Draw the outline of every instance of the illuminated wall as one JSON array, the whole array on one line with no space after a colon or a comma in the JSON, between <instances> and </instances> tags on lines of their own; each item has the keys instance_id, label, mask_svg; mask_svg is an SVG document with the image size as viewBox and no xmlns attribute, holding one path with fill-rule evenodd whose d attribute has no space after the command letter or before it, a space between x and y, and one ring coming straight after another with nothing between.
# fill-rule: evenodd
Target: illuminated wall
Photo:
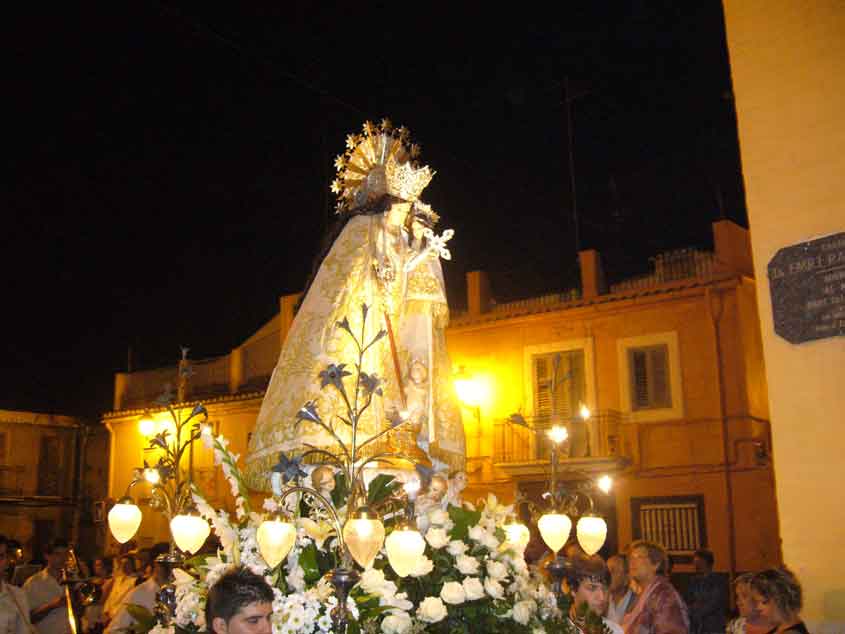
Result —
<instances>
[{"instance_id":1,"label":"illuminated wall","mask_svg":"<svg viewBox=\"0 0 845 634\"><path fill-rule=\"evenodd\" d=\"M842 546L845 506L841 504L845 465L842 459L842 421L845 402L841 370L845 361L845 348L841 337L794 345L774 334L769 289L766 274L768 262L780 248L825 235L845 231L845 25L845 4L836 1L796 2L789 0L725 0L724 4L754 258L759 283L758 292L774 442L777 495L784 561L796 571L804 586L805 604L804 614L813 632L845 632L845 551Z\"/></svg>"}]
</instances>

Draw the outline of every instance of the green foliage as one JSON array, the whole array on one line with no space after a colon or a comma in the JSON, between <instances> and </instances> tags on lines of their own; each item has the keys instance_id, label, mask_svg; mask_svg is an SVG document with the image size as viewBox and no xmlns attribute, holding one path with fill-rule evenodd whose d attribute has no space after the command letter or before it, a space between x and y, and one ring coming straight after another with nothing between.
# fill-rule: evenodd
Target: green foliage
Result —
<instances>
[{"instance_id":1,"label":"green foliage","mask_svg":"<svg viewBox=\"0 0 845 634\"><path fill-rule=\"evenodd\" d=\"M147 632L153 628L156 624L156 617L146 608L136 604L128 604L126 607L128 613L135 621L131 631L139 634Z\"/></svg>"},{"instance_id":2,"label":"green foliage","mask_svg":"<svg viewBox=\"0 0 845 634\"><path fill-rule=\"evenodd\" d=\"M383 501L394 493L399 487L399 483L395 481L395 476L386 474L381 474L372 480L369 486L367 495L368 499L368 504L375 505Z\"/></svg>"},{"instance_id":3,"label":"green foliage","mask_svg":"<svg viewBox=\"0 0 845 634\"><path fill-rule=\"evenodd\" d=\"M299 564L302 568L304 572L304 578L307 583L316 583L322 576L318 563L317 554L317 548L312 541L300 551L299 558Z\"/></svg>"},{"instance_id":4,"label":"green foliage","mask_svg":"<svg viewBox=\"0 0 845 634\"><path fill-rule=\"evenodd\" d=\"M335 508L340 508L345 505L350 492L350 487L345 474L340 472L335 475L335 486L331 493L331 499L332 503Z\"/></svg>"},{"instance_id":5,"label":"green foliage","mask_svg":"<svg viewBox=\"0 0 845 634\"><path fill-rule=\"evenodd\" d=\"M481 511L473 511L460 507L450 505L448 511L450 518L454 524L449 534L452 540L458 540L467 541L469 528L476 525L479 521L481 517Z\"/></svg>"}]
</instances>

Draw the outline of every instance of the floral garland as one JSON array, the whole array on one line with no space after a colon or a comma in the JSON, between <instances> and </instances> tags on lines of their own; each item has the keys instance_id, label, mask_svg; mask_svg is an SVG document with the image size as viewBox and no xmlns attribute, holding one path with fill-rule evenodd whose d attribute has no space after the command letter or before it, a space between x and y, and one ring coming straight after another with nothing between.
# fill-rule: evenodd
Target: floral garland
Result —
<instances>
[{"instance_id":1,"label":"floral garland","mask_svg":"<svg viewBox=\"0 0 845 634\"><path fill-rule=\"evenodd\" d=\"M390 566L383 548L372 568L365 570L346 602L352 619L347 630L353 634L417 634L424 631L440 634L468 633L471 628L518 634L574 633L571 625L544 581L531 575L520 546L508 542L503 527L513 508L500 504L492 494L477 507L465 502L460 506L437 507L417 519L427 543L424 554L406 579L398 577ZM214 451L215 464L221 467L235 500L235 517L212 507L195 487L192 497L201 515L210 522L222 545L216 555L196 557L186 562L185 570L174 569L177 605L171 625L154 624L152 616L136 623L136 633L181 634L206 631L204 612L208 590L226 571L235 566L244 566L265 578L274 591L272 622L274 634L329 634L332 630L331 610L338 604L331 587L322 575L339 561L337 540L325 517L315 511L299 518L296 543L285 561L272 570L260 556L255 534L263 518L251 510L236 456L229 451L225 437L203 432L202 441ZM268 510L276 509L272 498L264 503Z\"/></svg>"}]
</instances>

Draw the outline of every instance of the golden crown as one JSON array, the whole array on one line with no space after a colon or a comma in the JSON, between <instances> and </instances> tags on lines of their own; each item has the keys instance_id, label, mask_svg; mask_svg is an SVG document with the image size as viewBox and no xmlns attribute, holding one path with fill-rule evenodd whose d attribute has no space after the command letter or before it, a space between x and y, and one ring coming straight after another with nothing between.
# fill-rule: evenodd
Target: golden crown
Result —
<instances>
[{"instance_id":1,"label":"golden crown","mask_svg":"<svg viewBox=\"0 0 845 634\"><path fill-rule=\"evenodd\" d=\"M363 135L349 134L346 140L346 151L334 160L338 174L330 189L338 196L337 213L351 210L372 202L386 194L410 202L415 202L435 174L428 166L420 167L416 160L420 153L420 146L410 142L410 132L403 126L395 129L386 117L378 126L369 121L363 123Z\"/></svg>"}]
</instances>

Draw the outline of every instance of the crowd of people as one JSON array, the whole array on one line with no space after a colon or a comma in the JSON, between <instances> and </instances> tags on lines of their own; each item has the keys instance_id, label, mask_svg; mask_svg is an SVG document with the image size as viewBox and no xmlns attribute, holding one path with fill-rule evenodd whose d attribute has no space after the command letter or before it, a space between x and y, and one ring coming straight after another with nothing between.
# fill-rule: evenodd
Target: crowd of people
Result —
<instances>
[{"instance_id":1,"label":"crowd of people","mask_svg":"<svg viewBox=\"0 0 845 634\"><path fill-rule=\"evenodd\" d=\"M0 634L70 634L73 630L83 634L110 634L122 631L134 622L127 605L139 605L152 611L158 590L166 581L170 573L166 566L157 561L158 555L169 551L169 544L158 544L148 549L137 549L132 542L115 555L98 557L89 562L77 559L67 539L57 538L48 543L41 559L37 557L24 562L18 543L0 535ZM71 629L71 619L76 629Z\"/></svg>"},{"instance_id":2,"label":"crowd of people","mask_svg":"<svg viewBox=\"0 0 845 634\"><path fill-rule=\"evenodd\" d=\"M563 588L571 597L569 619L580 632L602 631L612 634L808 634L799 614L803 603L801 587L795 575L784 566L740 575L733 582L737 616L730 621L728 599L723 582L713 570L714 560L709 550L696 551L693 561L696 570L682 595L670 579L671 560L662 545L640 539L606 561L596 555L589 557L574 549L565 552L568 562ZM89 566L75 558L67 540L55 539L46 546L43 562L20 563L16 544L0 535L0 634L71 634L70 618L78 618L83 634L110 634L124 630L134 622L126 606L137 605L153 610L156 594L167 579L170 571L156 557L167 551L167 543L140 550L128 546L114 557L95 558ZM269 619L273 594L264 579L240 568L226 575L211 589L207 602L207 621L212 632L270 632ZM84 601L73 596L78 586L86 585ZM67 575L72 566L76 578Z\"/></svg>"},{"instance_id":3,"label":"crowd of people","mask_svg":"<svg viewBox=\"0 0 845 634\"><path fill-rule=\"evenodd\" d=\"M780 567L740 575L733 581L736 609L733 619L723 578L713 572L714 556L709 550L696 551L693 558L694 572L682 594L674 585L670 575L671 559L664 548L657 543L641 540L633 543L624 552L609 557L606 562L597 555L590 557L578 552L577 546L565 554L569 563L565 586L571 596L570 619L580 632L592 631L584 619L584 603L594 613L602 617L605 632L619 634L809 634L801 619L802 595L800 583L789 569Z\"/></svg>"}]
</instances>

